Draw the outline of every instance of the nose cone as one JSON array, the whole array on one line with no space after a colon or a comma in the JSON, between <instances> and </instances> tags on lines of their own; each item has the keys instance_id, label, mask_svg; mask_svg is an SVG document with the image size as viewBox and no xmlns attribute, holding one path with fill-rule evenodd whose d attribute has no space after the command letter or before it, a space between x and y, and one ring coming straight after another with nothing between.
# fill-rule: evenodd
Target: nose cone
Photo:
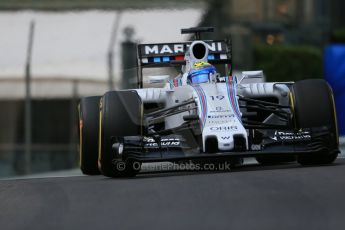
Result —
<instances>
[{"instance_id":1,"label":"nose cone","mask_svg":"<svg viewBox=\"0 0 345 230\"><path fill-rule=\"evenodd\" d=\"M222 151L226 151L233 150L234 146L234 140L233 135L219 135L221 136L217 136L218 144L218 149Z\"/></svg>"}]
</instances>

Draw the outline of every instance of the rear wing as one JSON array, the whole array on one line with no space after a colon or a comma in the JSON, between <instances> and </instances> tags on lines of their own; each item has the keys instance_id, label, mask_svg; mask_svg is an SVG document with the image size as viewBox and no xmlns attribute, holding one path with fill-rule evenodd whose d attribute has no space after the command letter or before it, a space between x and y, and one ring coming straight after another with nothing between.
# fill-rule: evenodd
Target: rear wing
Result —
<instances>
[{"instance_id":1,"label":"rear wing","mask_svg":"<svg viewBox=\"0 0 345 230\"><path fill-rule=\"evenodd\" d=\"M191 40L190 42L170 43L144 44L139 44L137 48L138 66L138 75L139 87L142 88L142 69L145 68L163 67L180 66L185 65L184 58L185 54L192 42ZM212 64L226 64L227 72L231 72L232 57L231 46L231 42L228 40L216 40L212 41L204 41L208 46L209 49L208 62Z\"/></svg>"},{"instance_id":2,"label":"rear wing","mask_svg":"<svg viewBox=\"0 0 345 230\"><path fill-rule=\"evenodd\" d=\"M184 60L185 53L192 42L183 42L179 43L170 43L148 44L138 44L138 62L142 68L163 67L168 67L172 65L184 65L184 62L178 62ZM208 61L212 64L231 64L231 51L229 41L220 40L218 41L205 41L208 45L209 50L209 54Z\"/></svg>"}]
</instances>

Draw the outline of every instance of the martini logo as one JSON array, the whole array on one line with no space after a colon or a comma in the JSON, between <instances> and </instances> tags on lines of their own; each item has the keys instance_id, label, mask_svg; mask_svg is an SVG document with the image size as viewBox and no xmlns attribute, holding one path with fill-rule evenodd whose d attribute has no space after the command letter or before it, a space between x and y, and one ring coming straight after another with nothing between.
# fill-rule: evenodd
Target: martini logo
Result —
<instances>
[{"instance_id":1,"label":"martini logo","mask_svg":"<svg viewBox=\"0 0 345 230\"><path fill-rule=\"evenodd\" d=\"M186 51L189 48L190 44L181 43L179 44L159 44L145 45L141 46L141 51L145 56L156 55L166 55L173 54L177 55L178 54L183 55ZM225 44L222 42L208 42L207 45L210 52L211 53L215 53L224 52L225 50Z\"/></svg>"},{"instance_id":2,"label":"martini logo","mask_svg":"<svg viewBox=\"0 0 345 230\"><path fill-rule=\"evenodd\" d=\"M172 46L166 45L161 46L157 45L149 46L150 45L145 46L145 53L146 55L153 54L169 54L180 53L184 53L184 45L182 44L177 44Z\"/></svg>"}]
</instances>

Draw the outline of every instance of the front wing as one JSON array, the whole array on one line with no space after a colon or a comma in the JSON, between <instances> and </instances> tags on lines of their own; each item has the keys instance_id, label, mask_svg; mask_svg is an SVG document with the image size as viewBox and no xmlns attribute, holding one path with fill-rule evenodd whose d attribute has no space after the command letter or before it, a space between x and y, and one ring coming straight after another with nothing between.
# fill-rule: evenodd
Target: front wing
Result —
<instances>
[{"instance_id":1,"label":"front wing","mask_svg":"<svg viewBox=\"0 0 345 230\"><path fill-rule=\"evenodd\" d=\"M113 137L113 143L123 142L124 149L121 155L116 147L113 147L114 159L125 160L130 159L142 162L152 162L167 161L178 162L201 159L202 160L218 160L242 157L269 156L295 155L312 154L333 154L339 152L338 146L333 146L330 144L332 135L326 127L318 127L320 128L307 129L296 131L275 131L272 136L267 136L261 144L250 144L250 150L244 151L235 151L211 153L207 153L201 152L199 148L192 147L179 135L171 135L163 137L131 137L119 138Z\"/></svg>"}]
</instances>

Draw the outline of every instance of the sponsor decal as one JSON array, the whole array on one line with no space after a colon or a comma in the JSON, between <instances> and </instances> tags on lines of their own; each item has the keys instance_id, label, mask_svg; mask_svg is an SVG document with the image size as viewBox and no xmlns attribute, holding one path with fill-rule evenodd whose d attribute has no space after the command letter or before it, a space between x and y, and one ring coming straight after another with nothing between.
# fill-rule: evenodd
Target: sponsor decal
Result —
<instances>
[{"instance_id":1,"label":"sponsor decal","mask_svg":"<svg viewBox=\"0 0 345 230\"><path fill-rule=\"evenodd\" d=\"M162 137L161 142L172 141L181 141L177 138L163 138ZM144 137L143 141L149 143L151 142L155 142L156 141L152 138L148 137Z\"/></svg>"},{"instance_id":2,"label":"sponsor decal","mask_svg":"<svg viewBox=\"0 0 345 230\"><path fill-rule=\"evenodd\" d=\"M161 141L161 146L164 147L176 147L180 146L181 143L179 139L175 138L162 138ZM144 140L145 144L143 145L146 147L158 147L158 145L153 138L149 138L145 137Z\"/></svg>"},{"instance_id":3,"label":"sponsor decal","mask_svg":"<svg viewBox=\"0 0 345 230\"><path fill-rule=\"evenodd\" d=\"M274 140L285 141L294 140L292 141L299 140L310 140L311 138L310 132L306 131L302 131L295 133L296 132L279 131L275 131L275 133L273 137L271 138Z\"/></svg>"},{"instance_id":4,"label":"sponsor decal","mask_svg":"<svg viewBox=\"0 0 345 230\"><path fill-rule=\"evenodd\" d=\"M161 142L161 146L164 147L176 147L180 146L180 142ZM145 147L158 147L158 144L156 143L149 143L145 144Z\"/></svg>"},{"instance_id":5,"label":"sponsor decal","mask_svg":"<svg viewBox=\"0 0 345 230\"><path fill-rule=\"evenodd\" d=\"M233 118L236 116L234 114L230 114L228 115L209 115L208 118L213 119L224 119L229 118Z\"/></svg>"},{"instance_id":6,"label":"sponsor decal","mask_svg":"<svg viewBox=\"0 0 345 230\"><path fill-rule=\"evenodd\" d=\"M233 131L238 130L238 127L236 126L215 126L208 128L212 131Z\"/></svg>"},{"instance_id":7,"label":"sponsor decal","mask_svg":"<svg viewBox=\"0 0 345 230\"><path fill-rule=\"evenodd\" d=\"M230 110L219 106L214 109L216 110L211 110L208 112L212 113L227 112L233 112Z\"/></svg>"},{"instance_id":8,"label":"sponsor decal","mask_svg":"<svg viewBox=\"0 0 345 230\"><path fill-rule=\"evenodd\" d=\"M252 144L251 146L251 150L254 151L260 151L262 148L262 146L257 144Z\"/></svg>"},{"instance_id":9,"label":"sponsor decal","mask_svg":"<svg viewBox=\"0 0 345 230\"><path fill-rule=\"evenodd\" d=\"M149 46L151 45L145 45L144 47L145 51L144 53L145 55L156 54L165 54L184 53L184 45L182 44L176 44L172 45L155 45Z\"/></svg>"},{"instance_id":10,"label":"sponsor decal","mask_svg":"<svg viewBox=\"0 0 345 230\"><path fill-rule=\"evenodd\" d=\"M211 100L214 100L212 101L217 100L222 100L226 97L222 95L218 95L216 96L210 96Z\"/></svg>"},{"instance_id":11,"label":"sponsor decal","mask_svg":"<svg viewBox=\"0 0 345 230\"><path fill-rule=\"evenodd\" d=\"M176 43L174 44L152 44L142 45L141 48L141 52L144 56L157 55L182 55L186 52L190 45L190 43ZM226 46L224 42L206 42L210 53L213 53L226 52Z\"/></svg>"},{"instance_id":12,"label":"sponsor decal","mask_svg":"<svg viewBox=\"0 0 345 230\"><path fill-rule=\"evenodd\" d=\"M208 124L214 124L212 125L221 124L225 124L230 122L228 121L224 120L226 121L222 120L210 120L209 119Z\"/></svg>"}]
</instances>

